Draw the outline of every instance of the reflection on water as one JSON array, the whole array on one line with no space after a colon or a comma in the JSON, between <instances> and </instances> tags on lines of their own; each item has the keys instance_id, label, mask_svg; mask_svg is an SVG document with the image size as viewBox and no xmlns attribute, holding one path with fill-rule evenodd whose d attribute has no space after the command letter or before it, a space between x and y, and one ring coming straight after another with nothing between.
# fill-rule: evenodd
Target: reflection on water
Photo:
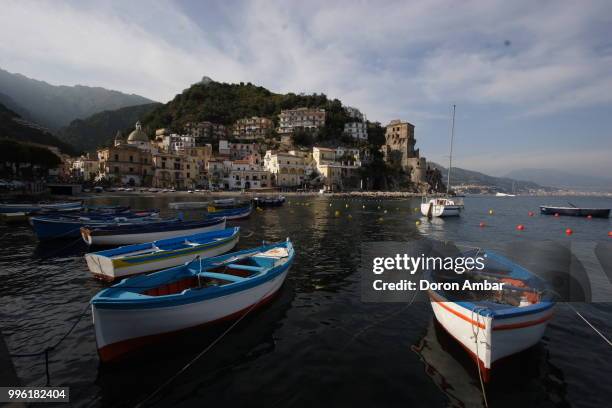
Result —
<instances>
[{"instance_id":1,"label":"reflection on water","mask_svg":"<svg viewBox=\"0 0 612 408\"><path fill-rule=\"evenodd\" d=\"M257 211L247 220L229 223L243 227L237 250L290 237L296 249L296 260L277 299L240 322L227 336L181 376L155 401L161 405L228 404L237 405L334 405L479 406L482 402L473 363L459 350L443 343L432 322L431 306L423 301L412 305L361 303L358 267L362 242L375 241L409 241L423 236L501 250L511 242L531 243L549 239L563 242L586 241L607 245L610 220L560 219L540 216L528 217L527 211L537 211L538 198L467 198L465 211L460 218L428 221L413 210L421 200L341 199L326 197L289 197L286 206ZM34 351L59 338L93 295L106 285L90 278L82 255L88 249L78 241L38 243L28 226L0 227L0 322L5 339L11 352ZM487 388L490 405L524 406L605 405L612 393L599 379L612 377L612 366L600 362L609 348L567 308L559 307L542 343L514 360L517 366L493 373L493 383ZM117 365L99 365L91 322L87 317L51 356L51 384L71 386L71 400L74 406L131 406L147 397L226 329L227 325L194 330L144 350ZM123 204L138 208L163 208L162 216L177 214L168 209L168 203L176 200L193 201L200 196L174 197L158 195L149 197L125 196L95 198L96 205ZM25 385L41 385L45 380L43 359L16 359L17 372ZM609 328L611 305L599 304L581 308L599 328ZM184 211L186 218L201 218L202 211ZM576 232L569 238L562 232L570 226ZM590 204L597 206L612 206L606 200ZM514 230L517 223L526 225L523 232Z\"/></svg>"},{"instance_id":2,"label":"reflection on water","mask_svg":"<svg viewBox=\"0 0 612 408\"><path fill-rule=\"evenodd\" d=\"M495 376L490 384L485 385L488 405L498 407L535 406L560 406L567 405L565 383L562 372L549 361L546 346L546 338L543 342L510 358L497 362L493 372ZM466 351L452 338L436 320L432 319L423 338L411 348L420 358L424 366L424 371L448 398L449 406L456 407L485 407L484 400L476 364Z\"/></svg>"}]
</instances>

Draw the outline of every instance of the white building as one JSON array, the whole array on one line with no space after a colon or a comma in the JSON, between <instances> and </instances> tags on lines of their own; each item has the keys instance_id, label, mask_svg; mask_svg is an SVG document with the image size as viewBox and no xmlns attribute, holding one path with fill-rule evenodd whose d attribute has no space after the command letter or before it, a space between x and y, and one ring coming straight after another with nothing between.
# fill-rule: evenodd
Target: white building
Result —
<instances>
[{"instance_id":1,"label":"white building","mask_svg":"<svg viewBox=\"0 0 612 408\"><path fill-rule=\"evenodd\" d=\"M93 159L88 156L82 156L73 161L72 166L72 172L75 177L81 180L86 181L93 181L99 172L100 163L97 159Z\"/></svg>"},{"instance_id":2,"label":"white building","mask_svg":"<svg viewBox=\"0 0 612 408\"><path fill-rule=\"evenodd\" d=\"M196 138L192 135L166 134L162 136L162 140L161 144L163 149L167 152L177 154L184 154L187 149L195 148L196 144Z\"/></svg>"},{"instance_id":3,"label":"white building","mask_svg":"<svg viewBox=\"0 0 612 408\"><path fill-rule=\"evenodd\" d=\"M303 185L305 181L306 167L304 157L293 155L289 153L268 150L264 157L264 169L270 172L272 175L276 185L280 187L297 187Z\"/></svg>"},{"instance_id":4,"label":"white building","mask_svg":"<svg viewBox=\"0 0 612 408\"><path fill-rule=\"evenodd\" d=\"M237 160L232 162L228 181L229 189L259 189L272 187L272 176L270 172L265 170L259 165L251 164L249 160Z\"/></svg>"},{"instance_id":5,"label":"white building","mask_svg":"<svg viewBox=\"0 0 612 408\"><path fill-rule=\"evenodd\" d=\"M348 122L350 123L345 123L344 128L344 133L356 140L367 141L368 137L367 124L363 122Z\"/></svg>"},{"instance_id":6,"label":"white building","mask_svg":"<svg viewBox=\"0 0 612 408\"><path fill-rule=\"evenodd\" d=\"M279 124L278 133L292 133L295 128L307 129L310 130L317 129L325 125L326 113L325 109L311 108L302 107L296 109L286 110L282 110L279 116Z\"/></svg>"}]
</instances>

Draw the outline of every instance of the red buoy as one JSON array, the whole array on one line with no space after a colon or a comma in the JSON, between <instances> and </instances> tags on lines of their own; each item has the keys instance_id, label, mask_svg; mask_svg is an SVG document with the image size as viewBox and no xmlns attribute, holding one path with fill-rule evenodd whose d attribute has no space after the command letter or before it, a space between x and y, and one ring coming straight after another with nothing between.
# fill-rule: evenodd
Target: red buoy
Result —
<instances>
[{"instance_id":1,"label":"red buoy","mask_svg":"<svg viewBox=\"0 0 612 408\"><path fill-rule=\"evenodd\" d=\"M573 232L571 228L567 228L565 231L566 235L568 235L568 236L572 234Z\"/></svg>"},{"instance_id":2,"label":"red buoy","mask_svg":"<svg viewBox=\"0 0 612 408\"><path fill-rule=\"evenodd\" d=\"M483 222L480 222L479 225L482 229L484 227L487 225Z\"/></svg>"},{"instance_id":3,"label":"red buoy","mask_svg":"<svg viewBox=\"0 0 612 408\"><path fill-rule=\"evenodd\" d=\"M560 216L559 213L555 213L554 215L555 217L559 217Z\"/></svg>"},{"instance_id":4,"label":"red buoy","mask_svg":"<svg viewBox=\"0 0 612 408\"><path fill-rule=\"evenodd\" d=\"M612 237L612 231L609 231L608 233L608 237Z\"/></svg>"},{"instance_id":5,"label":"red buoy","mask_svg":"<svg viewBox=\"0 0 612 408\"><path fill-rule=\"evenodd\" d=\"M534 212L533 211L529 211L528 214L528 216L532 217L533 215L534 217Z\"/></svg>"},{"instance_id":6,"label":"red buoy","mask_svg":"<svg viewBox=\"0 0 612 408\"><path fill-rule=\"evenodd\" d=\"M516 226L516 229L520 231L523 231L524 229L524 225L520 224Z\"/></svg>"},{"instance_id":7,"label":"red buoy","mask_svg":"<svg viewBox=\"0 0 612 408\"><path fill-rule=\"evenodd\" d=\"M588 214L590 215L587 215L587 219L592 219L592 215Z\"/></svg>"}]
</instances>

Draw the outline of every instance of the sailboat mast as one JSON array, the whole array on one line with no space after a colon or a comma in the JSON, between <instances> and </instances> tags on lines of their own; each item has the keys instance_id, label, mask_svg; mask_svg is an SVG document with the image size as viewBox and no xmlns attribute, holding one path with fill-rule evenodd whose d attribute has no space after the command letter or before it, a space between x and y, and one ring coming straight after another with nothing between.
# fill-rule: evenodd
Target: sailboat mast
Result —
<instances>
[{"instance_id":1,"label":"sailboat mast","mask_svg":"<svg viewBox=\"0 0 612 408\"><path fill-rule=\"evenodd\" d=\"M452 161L453 147L454 134L455 122L455 116L456 106L457 105L453 104L452 119L451 131L450 146L449 165L448 170L447 191L447 196L450 192L451 178Z\"/></svg>"}]
</instances>

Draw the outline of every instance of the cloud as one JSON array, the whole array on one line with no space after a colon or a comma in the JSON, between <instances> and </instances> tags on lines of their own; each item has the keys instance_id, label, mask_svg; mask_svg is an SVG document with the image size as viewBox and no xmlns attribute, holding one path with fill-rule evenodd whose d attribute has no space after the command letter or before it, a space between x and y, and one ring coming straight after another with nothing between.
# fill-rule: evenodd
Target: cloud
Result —
<instances>
[{"instance_id":1,"label":"cloud","mask_svg":"<svg viewBox=\"0 0 612 408\"><path fill-rule=\"evenodd\" d=\"M420 146L428 145L427 156L437 155L428 141L438 141L439 152L446 151L449 105L457 102L466 121L479 122L482 111L507 125L508 130L496 134L496 138L533 138L530 131L521 136L513 130L516 121L527 128L538 118L549 118L552 124L575 110L606 107L612 105L612 7L609 2L594 0L585 5L571 1L549 2L468 1L458 2L450 0L297 2L256 0L240 2L80 2L36 2L4 0L0 18L0 67L53 83L95 85L139 94L165 102L205 75L222 82L253 82L278 92L322 92L363 110L371 120L407 119L417 125ZM471 148L490 135L476 132L470 135ZM604 140L609 136L600 132L592 140ZM560 133L558 137L569 139L574 135Z\"/></svg>"}]
</instances>

